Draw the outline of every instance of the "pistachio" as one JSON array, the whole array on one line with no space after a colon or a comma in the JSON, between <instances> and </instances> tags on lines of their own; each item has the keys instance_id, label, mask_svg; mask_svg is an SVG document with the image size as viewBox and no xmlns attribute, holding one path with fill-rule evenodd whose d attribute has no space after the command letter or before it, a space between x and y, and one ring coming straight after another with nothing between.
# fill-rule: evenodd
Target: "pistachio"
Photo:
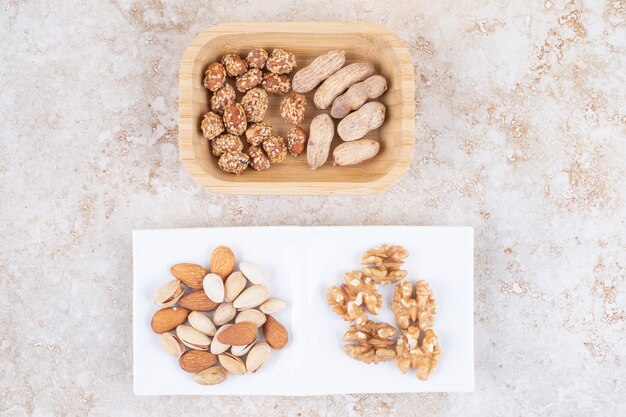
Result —
<instances>
[{"instance_id":1,"label":"pistachio","mask_svg":"<svg viewBox=\"0 0 626 417\"><path fill-rule=\"evenodd\" d=\"M209 299L217 303L220 303L224 301L224 283L221 277L214 273L210 273L205 276L203 282L203 288L205 293Z\"/></svg>"},{"instance_id":2,"label":"pistachio","mask_svg":"<svg viewBox=\"0 0 626 417\"><path fill-rule=\"evenodd\" d=\"M168 333L163 333L159 335L159 342L163 349L168 353L174 356L179 357L185 352L185 348L182 342L178 338L177 336L172 333L166 332Z\"/></svg>"},{"instance_id":3,"label":"pistachio","mask_svg":"<svg viewBox=\"0 0 626 417\"><path fill-rule=\"evenodd\" d=\"M198 372L193 376L193 380L199 384L208 385L213 385L221 383L227 378L228 373L225 369L220 366L212 366L202 371Z\"/></svg>"},{"instance_id":4,"label":"pistachio","mask_svg":"<svg viewBox=\"0 0 626 417\"><path fill-rule=\"evenodd\" d=\"M225 291L224 300L228 302L232 302L244 289L246 285L247 281L245 277L242 272L237 271L232 273L227 279L224 285Z\"/></svg>"},{"instance_id":5,"label":"pistachio","mask_svg":"<svg viewBox=\"0 0 626 417\"><path fill-rule=\"evenodd\" d=\"M233 305L236 309L241 310L257 307L268 299L270 294L268 288L262 285L254 285L244 290L234 301Z\"/></svg>"},{"instance_id":6,"label":"pistachio","mask_svg":"<svg viewBox=\"0 0 626 417\"><path fill-rule=\"evenodd\" d=\"M255 345L255 344L257 340L256 337L252 342L246 345L236 346L232 346L231 349L231 353L236 356L242 356L249 352L251 348Z\"/></svg>"},{"instance_id":7,"label":"pistachio","mask_svg":"<svg viewBox=\"0 0 626 417\"><path fill-rule=\"evenodd\" d=\"M170 307L175 305L184 293L184 289L182 285L182 282L177 279L175 279L168 282L159 288L156 293L154 297L154 301L157 306L162 307Z\"/></svg>"},{"instance_id":8,"label":"pistachio","mask_svg":"<svg viewBox=\"0 0 626 417\"><path fill-rule=\"evenodd\" d=\"M250 350L246 359L246 367L247 371L253 373L260 369L267 361L270 355L270 347L267 343L263 342L256 345Z\"/></svg>"},{"instance_id":9,"label":"pistachio","mask_svg":"<svg viewBox=\"0 0 626 417\"><path fill-rule=\"evenodd\" d=\"M189 324L194 328L199 331L209 336L215 335L217 329L215 325L209 317L197 311L192 311L188 317Z\"/></svg>"},{"instance_id":10,"label":"pistachio","mask_svg":"<svg viewBox=\"0 0 626 417\"><path fill-rule=\"evenodd\" d=\"M246 321L254 323L257 327L261 327L266 321L266 316L261 311L254 309L248 309L242 311L238 313L235 319L235 323L244 322Z\"/></svg>"},{"instance_id":11,"label":"pistachio","mask_svg":"<svg viewBox=\"0 0 626 417\"><path fill-rule=\"evenodd\" d=\"M234 375L243 375L246 371L246 367L242 359L229 353L223 353L219 355L218 354L218 358L220 365L230 373Z\"/></svg>"},{"instance_id":12,"label":"pistachio","mask_svg":"<svg viewBox=\"0 0 626 417\"><path fill-rule=\"evenodd\" d=\"M210 352L216 355L218 355L226 351L230 348L230 345L227 345L220 342L217 338L221 332L228 328L232 324L226 324L222 326L217 330L217 331L210 346Z\"/></svg>"},{"instance_id":13,"label":"pistachio","mask_svg":"<svg viewBox=\"0 0 626 417\"><path fill-rule=\"evenodd\" d=\"M261 267L254 263L250 262L240 262L239 267L240 270L247 279L253 284L262 284L266 282L267 278L267 274Z\"/></svg>"},{"instance_id":14,"label":"pistachio","mask_svg":"<svg viewBox=\"0 0 626 417\"><path fill-rule=\"evenodd\" d=\"M221 326L225 324L230 322L236 315L236 309L234 308L232 303L223 303L214 311L213 321L216 326Z\"/></svg>"},{"instance_id":15,"label":"pistachio","mask_svg":"<svg viewBox=\"0 0 626 417\"><path fill-rule=\"evenodd\" d=\"M270 299L261 304L259 308L262 313L267 314L273 314L278 312L286 308L286 302L282 300L278 299Z\"/></svg>"},{"instance_id":16,"label":"pistachio","mask_svg":"<svg viewBox=\"0 0 626 417\"><path fill-rule=\"evenodd\" d=\"M176 333L181 342L186 346L192 349L201 350L207 350L211 343L211 339L205 334L199 331L188 325L179 325L176 329Z\"/></svg>"}]
</instances>

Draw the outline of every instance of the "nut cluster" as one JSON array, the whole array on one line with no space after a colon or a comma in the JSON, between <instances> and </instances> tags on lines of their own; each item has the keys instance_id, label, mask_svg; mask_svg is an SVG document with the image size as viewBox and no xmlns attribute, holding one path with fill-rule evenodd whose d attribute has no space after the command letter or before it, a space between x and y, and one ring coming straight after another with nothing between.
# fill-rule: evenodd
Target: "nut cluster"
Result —
<instances>
[{"instance_id":1,"label":"nut cluster","mask_svg":"<svg viewBox=\"0 0 626 417\"><path fill-rule=\"evenodd\" d=\"M179 358L180 369L194 374L193 379L200 384L211 385L223 382L228 374L241 375L247 372L254 373L268 361L271 349L283 349L288 341L288 330L271 315L286 308L286 303L282 300L270 298L270 292L266 285L267 275L258 265L250 262L239 262L239 270L235 271L235 256L231 249L225 246L218 246L211 254L208 269L200 265L187 263L173 265L170 272L175 278L159 288L153 300L160 309L156 311L151 320L151 327L159 336L159 342L165 351ZM262 339L258 329L262 328Z\"/></svg>"},{"instance_id":2,"label":"nut cluster","mask_svg":"<svg viewBox=\"0 0 626 417\"><path fill-rule=\"evenodd\" d=\"M382 245L366 251L361 258L362 270L344 273L345 283L339 287L331 286L327 293L327 302L340 317L351 323L342 340L352 343L344 345L344 350L348 356L369 364L395 359L397 367L402 373L406 373L410 368L417 369L417 377L422 380L428 379L435 369L441 354L437 336L432 328L437 310L431 288L426 281L420 280L413 284L405 279L408 273L401 268L409 252L401 246ZM369 319L368 314L376 315L380 313L382 306L382 297L378 290L378 285L390 284L398 281L394 288L391 306L399 333L393 325L382 322L375 322Z\"/></svg>"},{"instance_id":3,"label":"nut cluster","mask_svg":"<svg viewBox=\"0 0 626 417\"><path fill-rule=\"evenodd\" d=\"M211 92L210 103L210 111L204 114L201 126L203 136L209 141L212 154L219 159L218 167L225 172L238 175L244 172L249 166L258 171L268 169L272 163L279 163L285 160L288 153L295 157L304 151L307 134L298 126L303 120L307 102L304 96L296 93L285 97L280 104L281 115L287 124L296 125L287 133L287 143L284 138L273 133L271 124L263 121L269 106L269 95L283 96L291 90L291 82L289 75L297 65L295 55L280 49L275 49L269 54L261 47L249 52L245 58L233 53L224 55L220 61L209 64L205 71L203 84ZM233 77L235 87L228 83L227 77ZM244 149L245 143L241 138L244 134L249 147ZM243 94L239 101L237 92Z\"/></svg>"}]
</instances>

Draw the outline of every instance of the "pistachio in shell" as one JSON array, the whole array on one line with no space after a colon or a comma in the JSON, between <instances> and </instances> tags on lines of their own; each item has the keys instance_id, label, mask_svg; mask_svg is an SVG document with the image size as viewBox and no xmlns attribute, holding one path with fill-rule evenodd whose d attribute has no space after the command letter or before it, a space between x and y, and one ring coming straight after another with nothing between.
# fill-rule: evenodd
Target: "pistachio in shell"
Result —
<instances>
[{"instance_id":1,"label":"pistachio in shell","mask_svg":"<svg viewBox=\"0 0 626 417\"><path fill-rule=\"evenodd\" d=\"M211 339L205 334L199 331L188 325L179 325L176 329L176 333L178 337L184 345L192 349L201 350L207 350L211 343Z\"/></svg>"},{"instance_id":2,"label":"pistachio in shell","mask_svg":"<svg viewBox=\"0 0 626 417\"><path fill-rule=\"evenodd\" d=\"M234 375L243 375L246 371L246 367L242 359L229 353L223 353L219 355L218 354L218 358L220 365L230 373Z\"/></svg>"},{"instance_id":3,"label":"pistachio in shell","mask_svg":"<svg viewBox=\"0 0 626 417\"><path fill-rule=\"evenodd\" d=\"M260 369L267 361L269 358L271 349L267 343L263 342L256 345L250 350L246 359L246 367L247 371L253 373Z\"/></svg>"},{"instance_id":4,"label":"pistachio in shell","mask_svg":"<svg viewBox=\"0 0 626 417\"><path fill-rule=\"evenodd\" d=\"M184 288L181 281L175 279L168 282L159 288L156 293L154 297L154 301L156 305L162 308L174 306L183 295L184 293Z\"/></svg>"},{"instance_id":5,"label":"pistachio in shell","mask_svg":"<svg viewBox=\"0 0 626 417\"><path fill-rule=\"evenodd\" d=\"M217 329L215 325L208 316L198 311L192 311L188 317L189 324L194 328L199 331L209 336L214 336Z\"/></svg>"},{"instance_id":6,"label":"pistachio in shell","mask_svg":"<svg viewBox=\"0 0 626 417\"><path fill-rule=\"evenodd\" d=\"M180 357L185 351L185 347L175 334L168 332L159 335L159 342L164 351L173 356Z\"/></svg>"}]
</instances>

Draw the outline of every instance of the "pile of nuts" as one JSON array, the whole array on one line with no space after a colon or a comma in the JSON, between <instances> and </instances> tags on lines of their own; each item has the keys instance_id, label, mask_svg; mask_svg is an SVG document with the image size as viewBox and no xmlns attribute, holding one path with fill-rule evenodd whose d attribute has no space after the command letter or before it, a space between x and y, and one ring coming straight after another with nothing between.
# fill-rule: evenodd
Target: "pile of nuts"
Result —
<instances>
[{"instance_id":1,"label":"pile of nuts","mask_svg":"<svg viewBox=\"0 0 626 417\"><path fill-rule=\"evenodd\" d=\"M402 246L382 245L364 252L361 259L361 270L348 272L343 276L346 282L339 287L331 286L327 293L327 302L341 318L351 323L343 338L346 342L352 342L344 346L346 355L369 364L395 359L397 366L402 373L406 373L410 368L417 369L417 377L421 380L427 380L435 369L441 354L437 336L432 328L437 310L431 288L426 281L420 280L413 284L406 280L407 271L402 269L403 262L408 256L408 252ZM391 324L369 320L368 314L378 315L382 308L382 296L378 292L378 286L394 283L399 282L395 285L391 308L394 314L396 324L400 330L400 334L396 339L397 329Z\"/></svg>"},{"instance_id":2,"label":"pile of nuts","mask_svg":"<svg viewBox=\"0 0 626 417\"><path fill-rule=\"evenodd\" d=\"M335 127L332 118L341 119L337 126L337 133L344 142L333 150L334 164L340 166L357 164L373 157L379 152L380 146L379 142L371 139L361 139L369 132L382 126L385 118L386 108L382 103L376 101L365 103L369 99L379 98L388 88L384 76L374 75L374 67L371 63L357 62L345 66L345 51L332 50L318 56L306 67L298 71L293 77L292 86L297 93L308 93L319 85L314 95L314 103L317 108L323 110L331 106L330 115L323 113L315 117L311 122L309 143L307 149L307 160L312 170L322 166L328 158L335 131Z\"/></svg>"},{"instance_id":3,"label":"pile of nuts","mask_svg":"<svg viewBox=\"0 0 626 417\"><path fill-rule=\"evenodd\" d=\"M211 255L208 270L200 265L188 263L176 264L171 267L171 274L176 278L159 288L153 301L160 308L153 316L151 322L152 330L159 335L159 342L165 351L179 358L180 369L194 374L193 379L200 384L211 385L223 382L228 374L241 375L247 372L254 373L268 361L271 349L283 349L288 341L288 330L271 315L286 308L286 303L278 299L271 299L269 289L264 285L268 275L256 264L249 262L239 262L239 271L235 271L235 256L231 249L225 246L218 246ZM258 335L258 328L262 328L264 343ZM206 312L212 312L210 317Z\"/></svg>"},{"instance_id":4,"label":"pile of nuts","mask_svg":"<svg viewBox=\"0 0 626 417\"><path fill-rule=\"evenodd\" d=\"M258 171L267 169L274 163L279 163L285 160L288 152L294 157L303 153L308 134L298 125L303 122L307 101L304 95L296 93L287 96L281 101L280 110L283 121L293 126L286 135L287 141L282 137L274 134L271 124L263 121L269 105L268 95L286 95L291 89L291 81L289 75L297 65L294 54L276 48L269 54L264 49L258 48L249 52L244 60L238 54L228 54L223 56L220 63L210 63L205 71L204 85L212 94L210 101L210 111L204 114L201 124L202 134L210 143L212 154L219 159L218 165L223 171L237 175L242 173L249 166ZM226 81L228 76L235 78L235 88ZM237 91L244 94L238 104L237 100ZM244 152L243 134L249 146Z\"/></svg>"}]
</instances>

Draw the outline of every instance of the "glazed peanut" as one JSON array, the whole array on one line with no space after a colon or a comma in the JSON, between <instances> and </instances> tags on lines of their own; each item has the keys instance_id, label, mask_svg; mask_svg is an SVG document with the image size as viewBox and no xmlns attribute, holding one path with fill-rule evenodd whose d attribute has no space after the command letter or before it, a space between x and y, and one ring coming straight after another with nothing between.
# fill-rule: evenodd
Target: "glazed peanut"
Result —
<instances>
[{"instance_id":1,"label":"glazed peanut","mask_svg":"<svg viewBox=\"0 0 626 417\"><path fill-rule=\"evenodd\" d=\"M367 100L379 97L387 90L387 84L385 78L379 75L374 75L363 81L352 85L346 92L335 99L332 105L330 113L332 117L340 119L346 117L351 111L359 109Z\"/></svg>"},{"instance_id":2,"label":"glazed peanut","mask_svg":"<svg viewBox=\"0 0 626 417\"><path fill-rule=\"evenodd\" d=\"M307 147L307 160L311 168L315 170L323 165L326 161L328 157L330 148L334 135L334 122L328 114L320 114L313 119L310 125L309 141Z\"/></svg>"},{"instance_id":3,"label":"glazed peanut","mask_svg":"<svg viewBox=\"0 0 626 417\"><path fill-rule=\"evenodd\" d=\"M363 80L370 76L374 73L374 67L369 63L353 63L342 68L326 79L316 91L314 97L314 103L318 109L325 109L330 106L334 99L355 83Z\"/></svg>"},{"instance_id":4,"label":"glazed peanut","mask_svg":"<svg viewBox=\"0 0 626 417\"><path fill-rule=\"evenodd\" d=\"M378 102L371 102L364 105L358 110L350 114L340 121L336 130L343 141L353 141L362 138L370 131L376 129L384 123L386 109L384 105Z\"/></svg>"},{"instance_id":5,"label":"glazed peanut","mask_svg":"<svg viewBox=\"0 0 626 417\"><path fill-rule=\"evenodd\" d=\"M292 79L292 88L295 92L304 93L311 91L319 84L342 67L345 62L345 51L332 50L324 53L316 58L307 66L297 72Z\"/></svg>"},{"instance_id":6,"label":"glazed peanut","mask_svg":"<svg viewBox=\"0 0 626 417\"><path fill-rule=\"evenodd\" d=\"M355 141L342 143L335 148L333 152L334 164L342 166L357 164L373 157L379 152L380 146L379 142L369 139L364 139Z\"/></svg>"}]
</instances>

